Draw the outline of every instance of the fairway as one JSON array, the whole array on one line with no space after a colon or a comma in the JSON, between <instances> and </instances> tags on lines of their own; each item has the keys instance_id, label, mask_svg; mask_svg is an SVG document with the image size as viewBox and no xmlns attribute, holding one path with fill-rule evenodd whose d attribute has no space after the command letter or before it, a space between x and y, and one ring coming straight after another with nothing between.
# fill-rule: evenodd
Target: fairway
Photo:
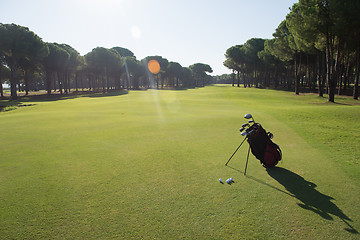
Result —
<instances>
[{"instance_id":1,"label":"fairway","mask_svg":"<svg viewBox=\"0 0 360 240\"><path fill-rule=\"evenodd\" d=\"M347 97L336 97L337 104L327 103L327 99L311 94L297 96L290 92L248 88L234 88L229 85L217 85L187 90L163 90L133 91L120 95L88 95L49 101L26 100L20 103L27 106L0 113L0 239L360 239L360 167L358 158L360 151L360 103ZM225 163L243 139L239 132L241 125L247 121L242 117L248 112L267 130L274 134L274 142L280 145L284 157L276 169L266 170L251 154L246 176L243 175L248 145L244 144L226 168ZM226 179L230 177L234 179L234 184L220 184L218 178Z\"/></svg>"}]
</instances>

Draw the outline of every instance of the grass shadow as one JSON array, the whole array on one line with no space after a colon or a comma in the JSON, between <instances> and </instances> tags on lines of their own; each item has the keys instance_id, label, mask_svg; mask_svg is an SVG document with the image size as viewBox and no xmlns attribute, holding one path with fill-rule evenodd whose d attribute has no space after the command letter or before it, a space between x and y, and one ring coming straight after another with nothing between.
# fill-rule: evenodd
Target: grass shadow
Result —
<instances>
[{"instance_id":1,"label":"grass shadow","mask_svg":"<svg viewBox=\"0 0 360 240\"><path fill-rule=\"evenodd\" d=\"M18 108L19 107L27 107L37 105L35 104L22 104L21 102L15 101L10 101L8 102L0 102L0 112L5 112L14 110Z\"/></svg>"},{"instance_id":2,"label":"grass shadow","mask_svg":"<svg viewBox=\"0 0 360 240\"><path fill-rule=\"evenodd\" d=\"M65 100L78 98L81 97L97 98L118 96L128 94L128 90L115 90L107 92L100 91L96 92L92 91L75 91L71 92L62 94L55 93L50 95L50 96L45 93L41 94L20 96L15 99L6 98L0 99L0 112L2 112L14 110L18 107L23 107L37 105L35 104L27 104L30 102L48 102Z\"/></svg>"},{"instance_id":3,"label":"grass shadow","mask_svg":"<svg viewBox=\"0 0 360 240\"><path fill-rule=\"evenodd\" d=\"M130 92L127 90L115 90L117 91L113 91L105 92L105 93L101 91L102 92L95 92L84 94L81 95L81 97L99 98L104 97L110 97L124 95L128 94Z\"/></svg>"},{"instance_id":4,"label":"grass shadow","mask_svg":"<svg viewBox=\"0 0 360 240\"><path fill-rule=\"evenodd\" d=\"M163 88L148 88L150 89L159 90L163 90L167 91L165 90L180 91L186 91L190 89L195 89L199 87L165 87Z\"/></svg>"},{"instance_id":5,"label":"grass shadow","mask_svg":"<svg viewBox=\"0 0 360 240\"><path fill-rule=\"evenodd\" d=\"M240 170L236 169L229 165L226 166L242 174L244 174L245 177L252 180L269 187L280 192L290 196L292 197L296 197L294 195L290 193L278 188L267 183L248 174L248 172L245 176L245 172Z\"/></svg>"},{"instance_id":6,"label":"grass shadow","mask_svg":"<svg viewBox=\"0 0 360 240\"><path fill-rule=\"evenodd\" d=\"M285 187L288 192L301 202L297 204L304 209L309 210L317 214L323 218L329 220L333 220L332 214L333 215L338 217L347 224L348 228L345 228L346 231L356 234L360 233L350 225L347 221L352 221L337 205L332 202L333 198L322 193L316 190L317 185L316 184L306 180L301 176L289 170L279 167L272 168L268 168L266 169L269 175L278 182Z\"/></svg>"},{"instance_id":7,"label":"grass shadow","mask_svg":"<svg viewBox=\"0 0 360 240\"><path fill-rule=\"evenodd\" d=\"M315 189L317 185L304 179L304 178L297 174L289 170L279 167L272 168L267 168L266 170L271 177L285 187L286 191L279 188L254 177L248 174L245 177L259 183L292 197L297 199L301 201L301 203L297 203L301 208L312 211L325 219L329 220L333 220L333 217L329 214L339 217L348 227L344 229L347 231L354 234L359 234L359 232L352 226L348 223L348 221L352 222L352 220L346 215L343 212L337 205L330 201L335 199L330 196L323 194ZM226 166L240 173L244 174L244 171L238 170L228 165Z\"/></svg>"}]
</instances>

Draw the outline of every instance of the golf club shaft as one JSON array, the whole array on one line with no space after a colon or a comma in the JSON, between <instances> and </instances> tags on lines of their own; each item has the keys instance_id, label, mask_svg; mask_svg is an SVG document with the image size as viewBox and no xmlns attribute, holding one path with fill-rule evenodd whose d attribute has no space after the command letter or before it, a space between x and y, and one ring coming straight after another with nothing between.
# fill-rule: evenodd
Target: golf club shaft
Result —
<instances>
[{"instance_id":1,"label":"golf club shaft","mask_svg":"<svg viewBox=\"0 0 360 240\"><path fill-rule=\"evenodd\" d=\"M235 151L231 156L227 162L226 162L225 166L227 166L227 165L230 161L232 158L236 153L241 146L244 142L246 139L247 137L247 135Z\"/></svg>"},{"instance_id":2,"label":"golf club shaft","mask_svg":"<svg viewBox=\"0 0 360 240\"><path fill-rule=\"evenodd\" d=\"M246 174L247 166L249 157L250 149L250 145L249 145L247 157L245 169L244 173L244 177Z\"/></svg>"}]
</instances>

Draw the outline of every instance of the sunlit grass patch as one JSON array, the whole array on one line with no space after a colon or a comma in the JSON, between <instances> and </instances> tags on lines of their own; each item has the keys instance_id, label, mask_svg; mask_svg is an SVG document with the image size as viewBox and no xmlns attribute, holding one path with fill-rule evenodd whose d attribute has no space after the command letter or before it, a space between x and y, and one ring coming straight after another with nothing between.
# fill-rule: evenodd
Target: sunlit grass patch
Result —
<instances>
[{"instance_id":1,"label":"sunlit grass patch","mask_svg":"<svg viewBox=\"0 0 360 240\"><path fill-rule=\"evenodd\" d=\"M177 91L167 90L131 91L127 94L113 96L87 95L67 99L27 101L17 103L31 106L0 113L0 131L2 142L0 146L0 239L43 239L52 238L105 239L109 238L132 239L357 239L360 226L358 199L360 193L358 156L359 107L353 99L340 100L349 105L321 104L327 100L307 93L296 97L293 93L269 90L234 88L227 86L212 86L203 88ZM275 133L274 142L279 144L283 152L283 158L276 171L268 172L254 157L250 155L247 176L243 175L247 150L246 143L230 162L230 167L224 167L225 163L243 138L239 133L245 113L251 113L266 130ZM231 185L219 183L218 178L233 178L235 182Z\"/></svg>"}]
</instances>

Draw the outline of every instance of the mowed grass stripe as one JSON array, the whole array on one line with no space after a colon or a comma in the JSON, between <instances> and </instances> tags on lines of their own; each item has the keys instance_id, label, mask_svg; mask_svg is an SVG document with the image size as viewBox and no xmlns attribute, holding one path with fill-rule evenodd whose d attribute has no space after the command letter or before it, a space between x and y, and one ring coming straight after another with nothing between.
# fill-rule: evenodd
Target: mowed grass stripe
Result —
<instances>
[{"instance_id":1,"label":"mowed grass stripe","mask_svg":"<svg viewBox=\"0 0 360 240\"><path fill-rule=\"evenodd\" d=\"M343 229L350 228L342 219L349 223L354 229L360 230L357 199L359 191L358 178L359 169L351 159L346 164L336 160L341 154L320 144L313 144L319 135L324 141L335 136L329 136L317 127L320 123L312 114L319 112L330 121L339 121L340 126L346 124L346 119L339 117L334 120L330 112L350 108L355 117L359 111L357 106L338 106L321 104L325 100L309 95L296 97L291 93L254 89L241 89L219 86L181 91L134 91L126 95L106 97L84 97L53 102L35 102L35 106L21 108L0 114L0 132L2 136L0 169L1 215L0 238L69 238L92 239L104 238L147 239L304 239L355 238L359 236ZM284 160L279 166L286 170L285 176L292 179L293 184L286 184L266 171L253 156L249 159L248 178L242 175L248 146L242 147L230 164L231 168L223 166L242 139L238 130L244 121L243 116L248 111L269 131L273 132L284 153ZM230 186L218 183L219 178L233 177L236 182ZM346 133L345 139L350 139L359 132ZM315 184L312 188L302 184L307 182ZM308 204L308 209L300 204Z\"/></svg>"}]
</instances>

